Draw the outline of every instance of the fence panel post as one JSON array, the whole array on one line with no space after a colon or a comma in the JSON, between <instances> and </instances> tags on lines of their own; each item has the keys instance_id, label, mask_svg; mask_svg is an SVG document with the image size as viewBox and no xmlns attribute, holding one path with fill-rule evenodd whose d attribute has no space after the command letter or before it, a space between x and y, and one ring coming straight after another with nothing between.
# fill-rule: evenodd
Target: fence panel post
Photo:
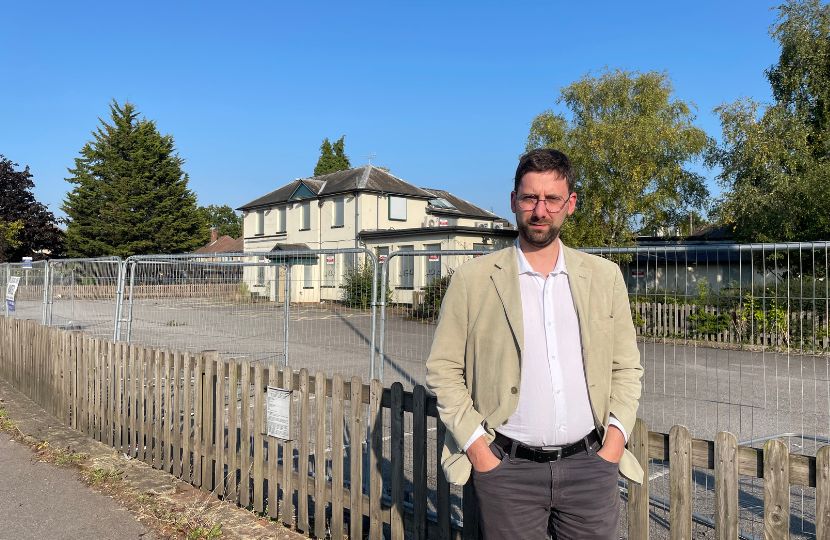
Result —
<instances>
[{"instance_id":1,"label":"fence panel post","mask_svg":"<svg viewBox=\"0 0 830 540\"><path fill-rule=\"evenodd\" d=\"M309 378L307 369L303 368L300 371L299 389L300 413L298 479L298 519L297 528L305 533L309 533L308 494L308 482L309 476L308 472L309 456L309 423L310 419L309 408Z\"/></svg>"},{"instance_id":2,"label":"fence panel post","mask_svg":"<svg viewBox=\"0 0 830 540\"><path fill-rule=\"evenodd\" d=\"M370 540L381 540L383 536L383 527L381 501L383 489L382 483L383 443L383 415L381 404L383 390L381 382L373 378L370 383L369 432L371 436L371 443L369 468L370 536Z\"/></svg>"},{"instance_id":3,"label":"fence panel post","mask_svg":"<svg viewBox=\"0 0 830 540\"><path fill-rule=\"evenodd\" d=\"M225 464L226 460L225 439L225 419L226 403L225 399L226 385L225 381L227 367L227 363L220 358L217 353L215 361L216 366L215 373L215 389L214 438L215 442L214 449L214 489L224 499L227 495L227 491L225 479Z\"/></svg>"},{"instance_id":4,"label":"fence panel post","mask_svg":"<svg viewBox=\"0 0 830 540\"><path fill-rule=\"evenodd\" d=\"M332 439L331 443L332 453L332 486L331 519L330 529L332 538L343 538L343 532L344 464L344 440L343 436L344 430L344 389L343 380L341 374L335 374L332 383Z\"/></svg>"},{"instance_id":5,"label":"fence panel post","mask_svg":"<svg viewBox=\"0 0 830 540\"><path fill-rule=\"evenodd\" d=\"M350 511L349 528L350 538L363 538L363 442L365 438L365 431L363 423L362 382L361 377L355 376L351 378L350 393L350 402L351 426L349 459L350 463Z\"/></svg>"},{"instance_id":6,"label":"fence panel post","mask_svg":"<svg viewBox=\"0 0 830 540\"><path fill-rule=\"evenodd\" d=\"M193 449L192 429L191 425L193 396L192 387L193 356L188 353L180 353L182 357L183 369L182 377L183 391L182 416L183 421L181 445L182 449L181 465L182 471L182 479L189 483L194 483L194 478L193 463L195 459L191 460L191 453Z\"/></svg>"},{"instance_id":7,"label":"fence panel post","mask_svg":"<svg viewBox=\"0 0 830 540\"><path fill-rule=\"evenodd\" d=\"M636 422L629 441L629 447L644 471L643 481L641 485L628 481L628 537L633 540L647 540L649 536L649 485L648 430L646 425L639 417Z\"/></svg>"},{"instance_id":8,"label":"fence panel post","mask_svg":"<svg viewBox=\"0 0 830 540\"><path fill-rule=\"evenodd\" d=\"M691 495L692 479L691 474L692 470L691 461L692 455L691 439L688 429L684 426L674 425L669 433L670 487L670 538L675 539L690 539L692 530L692 510Z\"/></svg>"},{"instance_id":9,"label":"fence panel post","mask_svg":"<svg viewBox=\"0 0 830 540\"><path fill-rule=\"evenodd\" d=\"M789 538L790 504L789 453L786 444L779 440L770 440L764 445L763 456L764 486L764 538L771 540L784 540Z\"/></svg>"},{"instance_id":10,"label":"fence panel post","mask_svg":"<svg viewBox=\"0 0 830 540\"><path fill-rule=\"evenodd\" d=\"M314 502L315 536L323 539L326 535L326 508L327 504L326 489L327 480L326 475L326 411L327 407L326 390L326 374L318 370L315 375L315 420L314 473L315 487Z\"/></svg>"},{"instance_id":11,"label":"fence panel post","mask_svg":"<svg viewBox=\"0 0 830 540\"><path fill-rule=\"evenodd\" d=\"M229 499L235 503L239 501L239 487L237 479L237 472L239 468L239 447L240 439L238 429L239 401L239 389L238 389L240 370L240 365L232 358L228 363L228 470L227 491Z\"/></svg>"},{"instance_id":12,"label":"fence panel post","mask_svg":"<svg viewBox=\"0 0 830 540\"><path fill-rule=\"evenodd\" d=\"M715 444L715 530L718 540L739 540L739 529L738 525L739 519L738 496L739 483L738 466L738 443L735 435L727 432L720 432L716 435Z\"/></svg>"},{"instance_id":13,"label":"fence panel post","mask_svg":"<svg viewBox=\"0 0 830 540\"><path fill-rule=\"evenodd\" d=\"M155 350L154 355L154 405L152 418L154 423L154 438L152 466L158 469L163 467L163 460L162 427L163 421L162 394L164 387L162 383L162 371L163 359L165 355L163 350Z\"/></svg>"},{"instance_id":14,"label":"fence panel post","mask_svg":"<svg viewBox=\"0 0 830 540\"><path fill-rule=\"evenodd\" d=\"M414 517L414 537L419 540L425 540L427 536L427 524L426 520L427 502L427 427L426 404L426 394L424 386L416 385L413 392L413 434L412 438L413 444ZM440 460L436 466L440 469Z\"/></svg>"},{"instance_id":15,"label":"fence panel post","mask_svg":"<svg viewBox=\"0 0 830 540\"><path fill-rule=\"evenodd\" d=\"M403 387L400 382L394 382L391 387L390 415L391 419L391 507L391 536L393 540L403 539L404 531L403 489L404 475L404 430Z\"/></svg>"},{"instance_id":16,"label":"fence panel post","mask_svg":"<svg viewBox=\"0 0 830 540\"><path fill-rule=\"evenodd\" d=\"M816 528L817 540L830 540L830 446L824 446L818 450L816 457Z\"/></svg>"},{"instance_id":17,"label":"fence panel post","mask_svg":"<svg viewBox=\"0 0 830 540\"><path fill-rule=\"evenodd\" d=\"M255 513L261 513L264 508L264 496L263 492L264 478L264 438L263 434L264 428L264 382L263 363L257 362L255 366L254 375L254 399L253 422L253 504Z\"/></svg>"},{"instance_id":18,"label":"fence panel post","mask_svg":"<svg viewBox=\"0 0 830 540\"><path fill-rule=\"evenodd\" d=\"M270 518L277 520L279 516L278 512L279 506L279 485L278 470L279 472L278 458L279 448L278 439L271 437L267 437L268 444L267 461L267 473L268 483L267 504L268 514ZM281 372L277 369L276 363L272 363L269 367L268 372L268 386L278 388L280 388L280 380Z\"/></svg>"},{"instance_id":19,"label":"fence panel post","mask_svg":"<svg viewBox=\"0 0 830 540\"><path fill-rule=\"evenodd\" d=\"M292 528L295 524L295 513L293 480L294 462L294 448L295 444L294 440L287 440L282 444L283 459L283 480L282 484L283 498L283 504L280 511L282 522L287 526ZM293 373L291 369L286 368L282 372L283 388L291 392L294 388ZM289 405L289 423L294 423L295 409L294 411L293 395ZM291 429L292 434L296 439L296 424Z\"/></svg>"},{"instance_id":20,"label":"fence panel post","mask_svg":"<svg viewBox=\"0 0 830 540\"><path fill-rule=\"evenodd\" d=\"M251 450L250 427L250 360L244 359L241 366L241 399L240 422L240 460L239 503L243 508L247 508L250 504L251 500L250 494L251 460L250 456Z\"/></svg>"}]
</instances>

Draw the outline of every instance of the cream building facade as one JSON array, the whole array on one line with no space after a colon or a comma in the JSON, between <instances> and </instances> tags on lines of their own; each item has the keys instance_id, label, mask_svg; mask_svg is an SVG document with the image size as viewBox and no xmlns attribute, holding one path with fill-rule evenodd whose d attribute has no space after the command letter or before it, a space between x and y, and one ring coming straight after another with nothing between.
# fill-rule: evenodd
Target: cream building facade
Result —
<instances>
[{"instance_id":1,"label":"cream building facade","mask_svg":"<svg viewBox=\"0 0 830 540\"><path fill-rule=\"evenodd\" d=\"M341 299L344 279L350 270L363 263L363 256L346 253L325 253L325 250L350 249L367 249L388 265L389 284L395 292L395 302L412 303L412 292L422 290L430 281L447 273L463 261L457 256L423 255L386 258L397 251L497 249L513 242L517 233L507 221L444 190L417 187L379 168L368 165L321 176L295 180L238 208L243 212L244 251L259 253L245 269L244 279L252 293L274 300L281 300L288 284L292 302L336 301Z\"/></svg>"}]
</instances>

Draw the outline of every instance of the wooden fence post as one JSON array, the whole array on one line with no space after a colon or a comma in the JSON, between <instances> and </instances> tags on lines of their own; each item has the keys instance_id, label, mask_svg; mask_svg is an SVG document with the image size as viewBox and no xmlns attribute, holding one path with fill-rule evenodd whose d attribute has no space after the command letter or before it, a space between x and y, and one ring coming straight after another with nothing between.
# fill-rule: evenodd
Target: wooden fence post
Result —
<instances>
[{"instance_id":1,"label":"wooden fence post","mask_svg":"<svg viewBox=\"0 0 830 540\"><path fill-rule=\"evenodd\" d=\"M764 538L770 540L785 540L789 538L790 504L789 453L786 444L779 440L770 440L765 443L763 452L764 490Z\"/></svg>"},{"instance_id":2,"label":"wooden fence post","mask_svg":"<svg viewBox=\"0 0 830 540\"><path fill-rule=\"evenodd\" d=\"M383 488L382 484L383 440L383 415L381 404L383 389L379 380L373 379L370 383L369 428L371 444L369 466L369 480L370 524L369 539L374 540L381 540L383 536L383 528L381 502Z\"/></svg>"},{"instance_id":3,"label":"wooden fence post","mask_svg":"<svg viewBox=\"0 0 830 540\"><path fill-rule=\"evenodd\" d=\"M350 538L363 538L363 443L366 433L364 427L362 393L363 384L360 377L355 376L351 378L350 391L350 405L351 425L349 458L350 462L350 511L349 528Z\"/></svg>"},{"instance_id":4,"label":"wooden fence post","mask_svg":"<svg viewBox=\"0 0 830 540\"><path fill-rule=\"evenodd\" d=\"M309 475L308 471L309 459L309 422L310 418L309 409L309 378L307 369L303 368L300 372L299 388L300 410L298 479L298 512L297 527L301 532L309 533L308 492L308 483Z\"/></svg>"},{"instance_id":5,"label":"wooden fence post","mask_svg":"<svg viewBox=\"0 0 830 540\"><path fill-rule=\"evenodd\" d=\"M426 403L426 392L423 385L415 385L413 392L413 432L412 437L414 500L414 535L417 540L426 540L427 534L427 426ZM438 465L440 470L440 461Z\"/></svg>"},{"instance_id":6,"label":"wooden fence post","mask_svg":"<svg viewBox=\"0 0 830 540\"><path fill-rule=\"evenodd\" d=\"M327 407L326 386L326 374L318 370L315 375L315 418L314 471L315 488L314 501L314 533L317 538L324 538L326 534L326 508L327 504L326 489L327 480L326 475L326 411Z\"/></svg>"},{"instance_id":7,"label":"wooden fence post","mask_svg":"<svg viewBox=\"0 0 830 540\"><path fill-rule=\"evenodd\" d=\"M830 540L830 446L824 446L817 451L816 459L816 540Z\"/></svg>"},{"instance_id":8,"label":"wooden fence post","mask_svg":"<svg viewBox=\"0 0 830 540\"><path fill-rule=\"evenodd\" d=\"M738 451L738 443L735 435L727 432L721 432L716 435L715 444L715 535L720 540L738 540L739 536L738 480L739 476Z\"/></svg>"},{"instance_id":9,"label":"wooden fence post","mask_svg":"<svg viewBox=\"0 0 830 540\"><path fill-rule=\"evenodd\" d=\"M692 528L691 474L692 470L691 462L692 456L691 438L688 429L684 426L674 425L669 432L670 488L670 538L680 540L690 540Z\"/></svg>"},{"instance_id":10,"label":"wooden fence post","mask_svg":"<svg viewBox=\"0 0 830 540\"><path fill-rule=\"evenodd\" d=\"M629 448L644 471L643 481L641 485L628 481L628 535L631 540L647 540L649 536L649 483L648 432L646 424L638 417L629 440Z\"/></svg>"},{"instance_id":11,"label":"wooden fence post","mask_svg":"<svg viewBox=\"0 0 830 540\"><path fill-rule=\"evenodd\" d=\"M330 528L332 538L343 539L344 529L343 525L344 487L344 389L343 379L340 374L335 374L332 381L332 411L331 415L332 435L331 443L332 453L332 483L331 520Z\"/></svg>"},{"instance_id":12,"label":"wooden fence post","mask_svg":"<svg viewBox=\"0 0 830 540\"><path fill-rule=\"evenodd\" d=\"M403 388L401 382L394 382L391 387L390 413L391 425L391 443L390 447L391 453L390 457L391 465L391 536L392 540L403 539L404 531L403 487L404 475L404 433Z\"/></svg>"}]
</instances>

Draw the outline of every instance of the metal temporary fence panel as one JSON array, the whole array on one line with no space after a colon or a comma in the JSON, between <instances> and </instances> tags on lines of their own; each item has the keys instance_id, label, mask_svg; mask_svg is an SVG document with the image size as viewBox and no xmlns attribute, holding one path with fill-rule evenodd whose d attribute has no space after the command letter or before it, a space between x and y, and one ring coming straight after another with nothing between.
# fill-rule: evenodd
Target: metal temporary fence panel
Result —
<instances>
[{"instance_id":1,"label":"metal temporary fence panel","mask_svg":"<svg viewBox=\"0 0 830 540\"><path fill-rule=\"evenodd\" d=\"M785 440L791 452L812 455L830 438L830 365L828 333L828 242L811 243L738 245L675 245L628 248L597 248L584 250L617 262L627 287L644 371L640 415L653 431L667 432L675 424L687 425L693 437L712 440L720 430L735 433L740 444L761 448L769 439ZM755 479L740 482L740 530L744 537L763 537L763 481ZM694 494L696 512L694 535L709 535L714 518L714 478L710 473L695 471ZM815 536L815 490L793 488L790 534L798 539ZM654 534L662 529L661 520L669 518L668 505L669 477L667 464L652 459L650 470Z\"/></svg>"},{"instance_id":2,"label":"metal temporary fence panel","mask_svg":"<svg viewBox=\"0 0 830 540\"><path fill-rule=\"evenodd\" d=\"M229 254L203 254L138 256L127 259L120 335L122 339L150 345L198 351L215 350L224 355L291 366L342 372L347 375L367 376L374 337L373 290L376 263L373 254L361 249L337 249L260 252ZM367 279L361 280L357 270L362 270Z\"/></svg>"},{"instance_id":3,"label":"metal temporary fence panel","mask_svg":"<svg viewBox=\"0 0 830 540\"><path fill-rule=\"evenodd\" d=\"M46 283L48 268L46 261L36 261L27 263L6 263L5 270L3 293L4 300L3 313L12 318L37 320L43 322L45 315L45 299ZM6 293L6 284L13 278L19 279L13 305L8 303L5 299Z\"/></svg>"},{"instance_id":4,"label":"metal temporary fence panel","mask_svg":"<svg viewBox=\"0 0 830 540\"><path fill-rule=\"evenodd\" d=\"M59 259L49 261L48 289L46 299L46 324L81 331L100 338L114 338L117 316L117 307L121 283L122 260L118 257L97 258Z\"/></svg>"},{"instance_id":5,"label":"metal temporary fence panel","mask_svg":"<svg viewBox=\"0 0 830 540\"><path fill-rule=\"evenodd\" d=\"M469 259L489 253L481 250L417 250L405 249L390 253L381 266L381 282L378 302L380 309L380 331L379 356L376 360L372 376L380 379L387 386L399 381L408 389L425 382L425 362L430 350L438 317L441 301L453 271Z\"/></svg>"}]
</instances>

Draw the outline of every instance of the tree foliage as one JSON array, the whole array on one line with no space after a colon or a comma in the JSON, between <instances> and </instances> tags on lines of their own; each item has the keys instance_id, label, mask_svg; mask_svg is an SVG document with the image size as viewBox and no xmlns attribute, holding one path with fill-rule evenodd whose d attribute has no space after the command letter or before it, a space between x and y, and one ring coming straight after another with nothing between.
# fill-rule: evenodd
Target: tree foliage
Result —
<instances>
[{"instance_id":1,"label":"tree foliage","mask_svg":"<svg viewBox=\"0 0 830 540\"><path fill-rule=\"evenodd\" d=\"M320 148L321 153L314 170L314 175L318 176L352 168L349 159L345 153L345 135L332 144L327 137L324 139Z\"/></svg>"},{"instance_id":2,"label":"tree foliage","mask_svg":"<svg viewBox=\"0 0 830 540\"><path fill-rule=\"evenodd\" d=\"M75 185L64 201L63 209L67 215L67 246L70 256L87 257L109 255L128 256L136 254L187 252L204 244L207 227L203 214L199 212L194 194L188 187L188 177L182 170L183 160L176 154L172 135L160 135L153 121L142 118L131 103L120 105L114 101L110 105L110 124L101 119L101 124L93 134L93 139L83 146L67 181Z\"/></svg>"},{"instance_id":3,"label":"tree foliage","mask_svg":"<svg viewBox=\"0 0 830 540\"><path fill-rule=\"evenodd\" d=\"M527 145L528 149L547 147L560 149L570 157L576 176L576 190L579 196L577 210L565 224L562 233L564 239L574 245L623 245L631 243L638 233L653 233L664 227L673 227L687 219L690 211L703 208L707 192L702 177L688 168L689 162L702 156L708 142L707 134L693 125L694 118L690 105L672 97L672 88L667 74L654 72L640 73L616 70L604 72L598 76L586 76L563 89L557 102L567 108L567 115L548 110L533 119Z\"/></svg>"},{"instance_id":4,"label":"tree foliage","mask_svg":"<svg viewBox=\"0 0 830 540\"><path fill-rule=\"evenodd\" d=\"M35 259L61 256L63 252L63 232L58 228L56 219L46 206L36 200L32 192L34 182L28 166L18 171L18 165L0 154L0 231L0 262L11 261L18 261L24 256L31 256Z\"/></svg>"},{"instance_id":5,"label":"tree foliage","mask_svg":"<svg viewBox=\"0 0 830 540\"><path fill-rule=\"evenodd\" d=\"M210 205L198 208L204 220L207 225L207 237L209 239L210 227L217 227L219 236L226 235L236 239L242 236L242 219L229 205Z\"/></svg>"},{"instance_id":6,"label":"tree foliage","mask_svg":"<svg viewBox=\"0 0 830 540\"><path fill-rule=\"evenodd\" d=\"M719 178L725 190L725 199L717 210L720 220L732 227L737 238L744 241L824 240L830 236L830 85L830 7L815 0L790 0L779 8L779 18L770 33L782 47L778 62L766 71L774 101L766 107L747 98L717 108L723 131L722 144L712 147L708 157L710 163L721 167Z\"/></svg>"}]
</instances>

